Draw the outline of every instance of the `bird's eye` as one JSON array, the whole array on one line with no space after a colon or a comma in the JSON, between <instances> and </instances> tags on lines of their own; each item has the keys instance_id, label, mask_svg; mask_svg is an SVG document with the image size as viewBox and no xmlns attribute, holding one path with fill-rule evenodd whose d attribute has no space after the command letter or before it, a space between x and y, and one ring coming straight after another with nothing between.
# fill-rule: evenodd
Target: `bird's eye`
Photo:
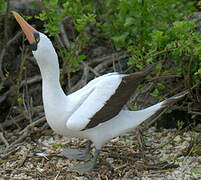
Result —
<instances>
[{"instance_id":1,"label":"bird's eye","mask_svg":"<svg viewBox=\"0 0 201 180\"><path fill-rule=\"evenodd\" d=\"M37 44L40 40L40 37L38 32L36 32L35 31L34 36L36 42Z\"/></svg>"},{"instance_id":2,"label":"bird's eye","mask_svg":"<svg viewBox=\"0 0 201 180\"><path fill-rule=\"evenodd\" d=\"M34 36L35 41L30 45L32 46L30 46L32 51L36 51L38 47L38 44L40 40L40 36L38 32L34 32L33 36Z\"/></svg>"},{"instance_id":3,"label":"bird's eye","mask_svg":"<svg viewBox=\"0 0 201 180\"><path fill-rule=\"evenodd\" d=\"M39 42L39 38L37 38L35 39L37 43Z\"/></svg>"}]
</instances>

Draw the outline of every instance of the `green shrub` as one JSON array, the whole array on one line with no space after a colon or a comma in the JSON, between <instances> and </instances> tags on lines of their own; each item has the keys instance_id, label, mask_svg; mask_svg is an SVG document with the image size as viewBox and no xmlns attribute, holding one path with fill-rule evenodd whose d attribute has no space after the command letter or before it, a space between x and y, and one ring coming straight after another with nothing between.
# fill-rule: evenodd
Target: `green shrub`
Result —
<instances>
[{"instance_id":1,"label":"green shrub","mask_svg":"<svg viewBox=\"0 0 201 180\"><path fill-rule=\"evenodd\" d=\"M101 30L102 32L98 34L99 38L106 38L112 42L117 51L124 50L131 54L127 64L139 70L151 63L159 60L164 61L173 61L178 65L172 69L162 69L162 66L158 67L162 75L176 74L180 76L186 76L190 77L190 85L192 86L197 83L200 83L201 69L200 57L201 55L201 36L195 29L195 24L186 18L190 14L192 15L195 10L192 2L188 3L184 0L159 0L104 0L100 1L84 0L43 0L44 9L42 13L37 17L46 22L44 25L46 31L49 35L54 36L59 33L60 29L58 25L66 15L71 18L78 35L73 41L69 50L59 50L59 54L64 61L63 74L67 73L75 72L81 61L82 61L86 58L82 51L83 46L86 46L91 39L85 31L88 25L95 26ZM163 82L156 86L156 90L152 94L156 97L160 97L160 91L165 90Z\"/></svg>"}]
</instances>

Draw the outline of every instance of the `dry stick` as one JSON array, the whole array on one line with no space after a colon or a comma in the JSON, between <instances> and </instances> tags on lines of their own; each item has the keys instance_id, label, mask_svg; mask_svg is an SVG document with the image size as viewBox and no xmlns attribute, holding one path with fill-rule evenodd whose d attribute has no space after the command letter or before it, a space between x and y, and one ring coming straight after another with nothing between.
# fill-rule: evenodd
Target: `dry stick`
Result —
<instances>
[{"instance_id":1,"label":"dry stick","mask_svg":"<svg viewBox=\"0 0 201 180\"><path fill-rule=\"evenodd\" d=\"M25 119L24 113L21 113L21 114L15 117L15 119L11 119L7 121L5 121L1 123L0 124L2 128L6 128L13 125L13 124L17 124L21 121ZM43 111L43 107L41 106L36 106L38 107L33 107L33 109L32 110L34 114L41 113Z\"/></svg>"},{"instance_id":2,"label":"dry stick","mask_svg":"<svg viewBox=\"0 0 201 180\"><path fill-rule=\"evenodd\" d=\"M62 171L59 171L54 179L54 180L58 180L57 179L59 176L61 172Z\"/></svg>"},{"instance_id":3,"label":"dry stick","mask_svg":"<svg viewBox=\"0 0 201 180\"><path fill-rule=\"evenodd\" d=\"M19 147L19 145L24 144L22 143L18 143L20 144L16 144L12 146L10 144L7 148L6 146L6 149L0 152L0 158L3 159L7 158L9 155L14 153L18 151ZM8 149L11 148L11 150Z\"/></svg>"},{"instance_id":4,"label":"dry stick","mask_svg":"<svg viewBox=\"0 0 201 180\"><path fill-rule=\"evenodd\" d=\"M21 81L20 88L26 85L30 85L41 81L42 79L41 75L37 75L33 77L26 80Z\"/></svg>"},{"instance_id":5,"label":"dry stick","mask_svg":"<svg viewBox=\"0 0 201 180\"><path fill-rule=\"evenodd\" d=\"M6 150L0 151L0 158L3 159L7 158L9 155L15 153L17 151L18 151L20 145L24 144L24 142L20 143L18 142L20 142L28 136L31 132L32 131L28 131L28 128L21 137L20 135L20 138L19 138L14 142L5 148L5 149ZM43 127L37 130L35 130L35 133L40 132L47 127L48 127L48 124L46 123L42 126ZM43 119L42 118L38 120L37 123L38 125L38 123L42 122ZM36 124L36 123L33 125L34 127ZM8 149L12 148L11 149L11 150Z\"/></svg>"},{"instance_id":6,"label":"dry stick","mask_svg":"<svg viewBox=\"0 0 201 180\"><path fill-rule=\"evenodd\" d=\"M6 146L7 148L9 145L9 144L5 137L4 137L2 132L0 132L0 138L2 141Z\"/></svg>"},{"instance_id":7,"label":"dry stick","mask_svg":"<svg viewBox=\"0 0 201 180\"><path fill-rule=\"evenodd\" d=\"M63 39L65 46L67 49L68 50L70 50L70 43L66 32L64 28L64 26L61 22L59 25L61 26L61 32L60 30L61 34L61 35Z\"/></svg>"},{"instance_id":8,"label":"dry stick","mask_svg":"<svg viewBox=\"0 0 201 180\"><path fill-rule=\"evenodd\" d=\"M120 60L126 58L130 56L128 53L124 52L120 52L116 53L113 53L109 55L101 57L95 58L96 59L92 59L89 61L89 65L91 66L95 64L105 62L111 60L113 60L114 56L116 58L115 61Z\"/></svg>"},{"instance_id":9,"label":"dry stick","mask_svg":"<svg viewBox=\"0 0 201 180\"><path fill-rule=\"evenodd\" d=\"M161 72L162 66L162 61L161 63L161 67L158 72L157 71L156 77L159 77ZM147 94L145 94L145 99L147 99L152 89L150 87L150 91L147 92ZM145 103L147 102L143 103L143 106L148 105ZM154 84L152 84L152 88L154 88Z\"/></svg>"},{"instance_id":10,"label":"dry stick","mask_svg":"<svg viewBox=\"0 0 201 180\"><path fill-rule=\"evenodd\" d=\"M181 77L177 75L169 75L167 76L158 76L147 80L147 82L160 81L167 79L177 78ZM145 87L139 92L135 96L132 101L134 105L135 103L136 102L138 97L139 97L142 92L143 89L144 89L147 91L142 94L149 94L149 93L154 87L154 85L152 84L147 88L146 89L147 85L143 86ZM144 101L146 102L141 106L143 107L149 102Z\"/></svg>"},{"instance_id":11,"label":"dry stick","mask_svg":"<svg viewBox=\"0 0 201 180\"><path fill-rule=\"evenodd\" d=\"M147 82L154 81L159 81L173 78L179 78L182 76L176 75L169 75L165 76L160 76L152 78L146 81L149 81Z\"/></svg>"},{"instance_id":12,"label":"dry stick","mask_svg":"<svg viewBox=\"0 0 201 180\"><path fill-rule=\"evenodd\" d=\"M200 105L201 104L201 100L200 93L198 88L196 88L195 92L196 90L196 95L197 101Z\"/></svg>"},{"instance_id":13,"label":"dry stick","mask_svg":"<svg viewBox=\"0 0 201 180\"><path fill-rule=\"evenodd\" d=\"M119 52L117 53L113 53L109 55L93 59L90 59L88 63L87 62L89 70L97 76L100 76L99 72L98 72L102 66L103 65L100 65L100 64L105 62L105 63L106 63L106 65L104 65L104 67L107 66L107 63L109 64L113 64L111 62L107 62L106 61L114 60L112 58L116 57L114 58L116 58L115 61L117 61L123 59L130 56L129 55L129 54L125 52ZM84 67L80 65L78 66L78 70L80 70ZM97 69L97 71L94 67L92 70L92 66L95 66L96 65ZM99 64L100 66L101 67L97 67Z\"/></svg>"},{"instance_id":14,"label":"dry stick","mask_svg":"<svg viewBox=\"0 0 201 180\"><path fill-rule=\"evenodd\" d=\"M191 66L193 58L193 56L191 56L190 61L188 65L188 71L187 78L186 82L187 80L186 84L189 91L189 94L193 102L195 102L194 99L195 99L191 88L190 85L190 80L191 70Z\"/></svg>"},{"instance_id":15,"label":"dry stick","mask_svg":"<svg viewBox=\"0 0 201 180\"><path fill-rule=\"evenodd\" d=\"M30 130L29 132L29 130L38 124L42 122L45 122L46 118L45 120L45 116L41 118L36 121L35 121L27 126L27 127L23 129L20 133L23 133L19 138L9 145L9 147L13 147L12 146L17 144L23 141L31 132Z\"/></svg>"},{"instance_id":16,"label":"dry stick","mask_svg":"<svg viewBox=\"0 0 201 180\"><path fill-rule=\"evenodd\" d=\"M13 88L10 88L9 90L5 92L1 97L0 95L0 103L1 103L7 98L8 94L10 94L13 90ZM1 70L0 69L0 71L1 71Z\"/></svg>"},{"instance_id":17,"label":"dry stick","mask_svg":"<svg viewBox=\"0 0 201 180\"><path fill-rule=\"evenodd\" d=\"M109 59L111 60L108 60L104 62L101 63L94 68L94 70L98 72L98 71L102 70L106 67L112 64L113 63L113 59Z\"/></svg>"},{"instance_id":18,"label":"dry stick","mask_svg":"<svg viewBox=\"0 0 201 180\"><path fill-rule=\"evenodd\" d=\"M114 53L108 56L105 56L101 58L97 58L91 61L91 63L89 63L89 64L100 62L102 63L98 64L92 71L92 68L90 68L91 70L94 74L99 76L99 73L96 73L103 69L109 65L113 63L113 61L116 61L124 58L128 56L129 55L124 53L120 52L122 53ZM70 92L74 92L79 87L81 87L86 84L89 70L89 68L88 64L86 64L87 63L82 62L82 63L84 66L83 74L81 79L77 84L72 87Z\"/></svg>"},{"instance_id":19,"label":"dry stick","mask_svg":"<svg viewBox=\"0 0 201 180\"><path fill-rule=\"evenodd\" d=\"M99 73L89 66L88 65L89 71L90 71L97 77L101 76L100 75Z\"/></svg>"},{"instance_id":20,"label":"dry stick","mask_svg":"<svg viewBox=\"0 0 201 180\"><path fill-rule=\"evenodd\" d=\"M83 67L84 65L83 72L81 79L72 87L68 93L69 94L79 89L85 85L86 85L88 78L89 69L87 64L83 62L82 61Z\"/></svg>"},{"instance_id":21,"label":"dry stick","mask_svg":"<svg viewBox=\"0 0 201 180\"><path fill-rule=\"evenodd\" d=\"M81 79L82 79L83 83L82 87L83 86L87 84L88 75L89 71L88 64L84 62L82 62L83 66L84 66L83 70L83 74Z\"/></svg>"},{"instance_id":22,"label":"dry stick","mask_svg":"<svg viewBox=\"0 0 201 180\"><path fill-rule=\"evenodd\" d=\"M22 51L22 61L19 74L17 78L17 94L19 97L20 84L21 84L20 82L22 78L22 76L24 69L24 65L27 58L27 53L28 49L25 49L24 46L24 42L23 40ZM25 91L23 87L23 105L25 110L28 114L28 117L25 113L25 116L27 116L31 124L32 122L31 114L30 109L30 107L28 95L28 91L27 84L25 84ZM25 82L27 78L26 74L26 70L25 72ZM25 103L25 99L26 97L26 100L27 101ZM27 103L28 105L25 104Z\"/></svg>"},{"instance_id":23,"label":"dry stick","mask_svg":"<svg viewBox=\"0 0 201 180\"><path fill-rule=\"evenodd\" d=\"M57 33L55 40L56 38L57 43L59 44L61 48L65 48L63 43L59 35Z\"/></svg>"},{"instance_id":24,"label":"dry stick","mask_svg":"<svg viewBox=\"0 0 201 180\"><path fill-rule=\"evenodd\" d=\"M116 58L115 61L117 61L123 59L130 56L129 55L129 54L125 52L120 52L116 53L113 53L109 55L93 59L89 60L88 65L89 70L97 76L100 76L99 72L100 70L101 69L108 65L112 64L113 59L114 57ZM80 65L78 68L78 70L82 69L83 66ZM92 69L91 65L92 66L93 66L96 65L96 67Z\"/></svg>"},{"instance_id":25,"label":"dry stick","mask_svg":"<svg viewBox=\"0 0 201 180\"><path fill-rule=\"evenodd\" d=\"M23 103L26 105L23 107L27 108L28 116L30 123L34 122L32 120L32 112L31 114L32 110L31 104L30 100L31 102L31 96L29 99L29 95L27 83L26 83L25 87L25 91L27 106L24 100L23 98ZM27 73L26 72L28 71L25 70L25 79L27 79Z\"/></svg>"},{"instance_id":26,"label":"dry stick","mask_svg":"<svg viewBox=\"0 0 201 180\"><path fill-rule=\"evenodd\" d=\"M201 112L192 111L191 107L192 103L189 103L188 106L188 113L191 114L197 115L201 115Z\"/></svg>"},{"instance_id":27,"label":"dry stick","mask_svg":"<svg viewBox=\"0 0 201 180\"><path fill-rule=\"evenodd\" d=\"M142 129L139 127L138 126L136 133L137 140L140 145L140 150L142 154L143 158L145 158L145 153L146 145L144 141L143 136Z\"/></svg>"},{"instance_id":28,"label":"dry stick","mask_svg":"<svg viewBox=\"0 0 201 180\"><path fill-rule=\"evenodd\" d=\"M17 144L21 142L28 136L29 132L27 131L26 130L23 134L23 135L20 136L20 137L10 144L10 146Z\"/></svg>"},{"instance_id":29,"label":"dry stick","mask_svg":"<svg viewBox=\"0 0 201 180\"><path fill-rule=\"evenodd\" d=\"M10 0L5 0L7 1L6 6L6 12L4 20L4 44L6 44L8 40L8 13L10 6Z\"/></svg>"},{"instance_id":30,"label":"dry stick","mask_svg":"<svg viewBox=\"0 0 201 180\"><path fill-rule=\"evenodd\" d=\"M30 110L27 106L25 100L25 96L27 97L27 95L26 96L24 90L25 91L23 88L22 100L24 109L23 112L25 117L29 119L29 120L31 124L32 120L30 113ZM27 115L28 112L28 117ZM26 98L26 99L27 99L27 98Z\"/></svg>"},{"instance_id":31,"label":"dry stick","mask_svg":"<svg viewBox=\"0 0 201 180\"><path fill-rule=\"evenodd\" d=\"M28 132L28 130L40 123L47 121L46 120L45 116L44 116L39 119L33 122L27 126L25 126L27 127L23 129L20 133L20 134Z\"/></svg>"},{"instance_id":32,"label":"dry stick","mask_svg":"<svg viewBox=\"0 0 201 180\"><path fill-rule=\"evenodd\" d=\"M139 96L142 94L146 94L151 91L154 87L154 85L153 84L149 84L147 85L143 85L145 86L141 88L141 91L134 93L136 94L132 97L131 98L129 102L129 104L131 104L135 105ZM144 104L142 105L140 106L143 107L144 107L145 104ZM146 105L148 103L147 101ZM146 99L145 97L144 99Z\"/></svg>"},{"instance_id":33,"label":"dry stick","mask_svg":"<svg viewBox=\"0 0 201 180\"><path fill-rule=\"evenodd\" d=\"M22 167L27 158L28 154L28 151L25 151L22 155L22 157L18 160L17 165L18 168Z\"/></svg>"},{"instance_id":34,"label":"dry stick","mask_svg":"<svg viewBox=\"0 0 201 180\"><path fill-rule=\"evenodd\" d=\"M23 42L22 48L21 52L22 50L22 59L20 67L20 71L17 78L17 84L16 82L17 86L17 95L19 95L20 84L20 80L21 81L24 69L24 65L25 63L28 50L28 48L24 50L24 44ZM23 37L23 41L24 43L24 39Z\"/></svg>"},{"instance_id":35,"label":"dry stick","mask_svg":"<svg viewBox=\"0 0 201 180\"><path fill-rule=\"evenodd\" d=\"M115 62L117 58L116 55L114 55L112 56L113 62L113 71L116 72L117 71L115 66Z\"/></svg>"},{"instance_id":36,"label":"dry stick","mask_svg":"<svg viewBox=\"0 0 201 180\"><path fill-rule=\"evenodd\" d=\"M131 104L135 104L137 100L137 99L141 94L141 93L144 88L145 92L142 94L145 94L145 98L143 99L149 99L146 97L148 97L150 93L153 89L154 88L154 84L153 83L149 85L147 89L147 85L146 85L142 88L140 92L137 93L134 97L135 98L133 98L129 101L133 103ZM155 78L156 79L158 79L161 71L161 67L157 74ZM143 107L147 105L149 103L145 101L144 102L141 106ZM131 68L130 67L126 70L127 71L129 71L127 70Z\"/></svg>"},{"instance_id":37,"label":"dry stick","mask_svg":"<svg viewBox=\"0 0 201 180\"><path fill-rule=\"evenodd\" d=\"M120 53L113 53L107 56L105 56L103 57L90 60L90 62L86 65L88 66L87 69L94 73L96 76L100 76L99 71L103 69L109 65L113 63L114 59L115 61L128 57L128 54L124 53L126 52L122 52ZM77 87L82 87L83 85L83 79L81 79L77 84L70 88L69 92L73 92L77 89L79 88ZM99 63L93 70L90 66L89 68L89 65L93 66L91 65L96 64ZM79 69L82 69L82 66L79 66ZM116 59L113 58L115 57Z\"/></svg>"},{"instance_id":38,"label":"dry stick","mask_svg":"<svg viewBox=\"0 0 201 180\"><path fill-rule=\"evenodd\" d=\"M33 84L42 80L41 76L39 75L37 75L33 77L28 79L27 81L23 80L20 84L20 88L26 85L27 84L28 85ZM16 86L12 85L14 86L10 87L11 88L7 91L1 96L0 97L0 103L1 103L6 99L9 94L12 94L13 91L16 91Z\"/></svg>"},{"instance_id":39,"label":"dry stick","mask_svg":"<svg viewBox=\"0 0 201 180\"><path fill-rule=\"evenodd\" d=\"M2 80L3 81L7 80L6 79L6 78L3 73L2 70L2 68L3 58L6 52L7 46L8 48L11 44L12 43L13 43L18 40L21 36L22 34L22 32L23 31L19 32L11 39L7 42L7 43L3 48L0 54L0 77Z\"/></svg>"}]
</instances>

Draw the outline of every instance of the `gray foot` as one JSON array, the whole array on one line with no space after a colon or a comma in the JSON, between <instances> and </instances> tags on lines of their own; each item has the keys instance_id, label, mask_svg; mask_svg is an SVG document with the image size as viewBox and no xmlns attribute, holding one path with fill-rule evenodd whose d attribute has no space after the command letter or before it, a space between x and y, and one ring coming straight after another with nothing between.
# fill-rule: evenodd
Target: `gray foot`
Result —
<instances>
[{"instance_id":1,"label":"gray foot","mask_svg":"<svg viewBox=\"0 0 201 180\"><path fill-rule=\"evenodd\" d=\"M89 152L76 150L77 149L65 149L64 151L59 154L63 156L64 156L70 160L85 160L89 158L90 154Z\"/></svg>"},{"instance_id":2,"label":"gray foot","mask_svg":"<svg viewBox=\"0 0 201 180\"><path fill-rule=\"evenodd\" d=\"M59 154L63 156L64 156L70 160L84 160L89 159L90 155L90 153L92 142L89 140L85 151L81 151L74 149L66 149L61 153Z\"/></svg>"},{"instance_id":3,"label":"gray foot","mask_svg":"<svg viewBox=\"0 0 201 180\"><path fill-rule=\"evenodd\" d=\"M94 156L91 161L88 162L84 164L80 164L76 166L73 166L75 167L68 169L71 171L73 171L79 173L81 175L82 175L86 172L90 171L91 170L96 166L97 158L99 154L100 151L96 149L95 155Z\"/></svg>"},{"instance_id":4,"label":"gray foot","mask_svg":"<svg viewBox=\"0 0 201 180\"><path fill-rule=\"evenodd\" d=\"M92 159L92 161L90 161L84 164L80 164L69 169L71 171L79 173L81 175L82 175L86 172L90 171L91 170L95 167L96 163L96 161L95 163Z\"/></svg>"}]
</instances>

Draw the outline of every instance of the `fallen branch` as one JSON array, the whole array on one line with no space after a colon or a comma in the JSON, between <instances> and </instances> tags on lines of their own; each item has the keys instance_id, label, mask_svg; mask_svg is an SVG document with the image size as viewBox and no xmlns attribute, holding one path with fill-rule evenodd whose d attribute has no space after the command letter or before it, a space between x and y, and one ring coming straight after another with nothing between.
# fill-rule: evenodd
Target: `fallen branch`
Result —
<instances>
[{"instance_id":1,"label":"fallen branch","mask_svg":"<svg viewBox=\"0 0 201 180\"><path fill-rule=\"evenodd\" d=\"M27 130L29 130L38 124L46 121L46 119L44 115L43 117L35 121L30 124L19 133L22 134L22 133L25 134L29 131Z\"/></svg>"},{"instance_id":2,"label":"fallen branch","mask_svg":"<svg viewBox=\"0 0 201 180\"><path fill-rule=\"evenodd\" d=\"M3 135L2 131L1 133L0 131L0 139L6 146L7 148L9 145L9 143L8 142Z\"/></svg>"}]
</instances>

